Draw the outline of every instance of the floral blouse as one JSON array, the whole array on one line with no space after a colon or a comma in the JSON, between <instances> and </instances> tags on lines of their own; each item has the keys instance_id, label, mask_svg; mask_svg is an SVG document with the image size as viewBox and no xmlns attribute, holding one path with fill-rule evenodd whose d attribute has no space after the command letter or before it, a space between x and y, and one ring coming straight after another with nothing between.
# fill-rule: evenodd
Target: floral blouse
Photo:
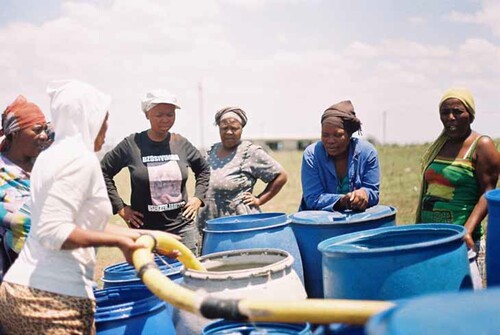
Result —
<instances>
[{"instance_id":1,"label":"floral blouse","mask_svg":"<svg viewBox=\"0 0 500 335\"><path fill-rule=\"evenodd\" d=\"M269 155L259 146L255 145L248 141L243 141L230 155L224 158L219 158L216 153L222 144L218 143L214 144L208 152L207 160L210 166L211 173L209 187L205 202L205 206L201 209L198 220L198 226L204 229L206 221L212 219L224 216L239 215L260 212L258 207L245 205L242 201L243 192L253 192L254 186L259 178L265 183L273 181L280 173L282 169L280 164Z\"/></svg>"}]
</instances>

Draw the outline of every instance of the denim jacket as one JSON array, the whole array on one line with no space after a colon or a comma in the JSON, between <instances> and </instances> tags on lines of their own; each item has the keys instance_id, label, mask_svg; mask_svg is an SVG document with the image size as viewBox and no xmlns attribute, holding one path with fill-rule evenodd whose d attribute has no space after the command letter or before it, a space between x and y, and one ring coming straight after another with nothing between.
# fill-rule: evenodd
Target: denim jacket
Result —
<instances>
[{"instance_id":1,"label":"denim jacket","mask_svg":"<svg viewBox=\"0 0 500 335\"><path fill-rule=\"evenodd\" d=\"M302 188L303 194L299 211L306 210L318 210L333 211L333 206L344 194L337 194L338 180L333 162L334 160L327 152L321 140L308 146L305 150L303 155L301 173ZM358 138L352 137L349 144L348 165L348 169L349 191L351 191L362 188L367 192L368 198L368 207L376 205L379 201L380 174L377 150L368 142Z\"/></svg>"}]
</instances>

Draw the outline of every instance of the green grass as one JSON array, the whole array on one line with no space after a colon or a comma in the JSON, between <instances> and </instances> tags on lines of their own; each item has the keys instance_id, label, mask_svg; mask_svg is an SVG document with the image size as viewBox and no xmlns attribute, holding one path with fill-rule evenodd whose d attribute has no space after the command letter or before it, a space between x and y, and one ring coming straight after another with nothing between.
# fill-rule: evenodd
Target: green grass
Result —
<instances>
[{"instance_id":1,"label":"green grass","mask_svg":"<svg viewBox=\"0 0 500 335\"><path fill-rule=\"evenodd\" d=\"M427 145L416 145L406 146L390 145L377 147L381 166L381 177L380 204L394 206L397 210L397 224L404 224L413 223L416 209L420 182L420 159ZM284 212L290 214L296 212L300 202L301 194L300 172L302 152L275 152L271 155L282 164L288 174L288 181L282 190L273 200L262 207L263 212ZM114 248L101 248L98 252L98 264L95 275L96 280L101 277L103 267L124 260L118 249ZM121 193L126 200L130 193L128 171L122 171L115 179ZM265 185L259 182L256 187L255 193L259 193ZM119 216L112 217L112 222L124 224ZM194 179L192 174L189 179L189 190L193 189Z\"/></svg>"}]
</instances>

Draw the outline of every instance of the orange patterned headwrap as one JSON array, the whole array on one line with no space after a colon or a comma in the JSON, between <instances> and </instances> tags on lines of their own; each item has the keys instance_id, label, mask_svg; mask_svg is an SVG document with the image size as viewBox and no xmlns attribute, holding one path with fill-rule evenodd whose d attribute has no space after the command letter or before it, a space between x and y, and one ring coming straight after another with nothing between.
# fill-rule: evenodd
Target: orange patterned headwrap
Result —
<instances>
[{"instance_id":1,"label":"orange patterned headwrap","mask_svg":"<svg viewBox=\"0 0 500 335\"><path fill-rule=\"evenodd\" d=\"M36 124L45 124L46 120L44 115L39 107L35 104L28 101L24 96L20 95L5 109L2 115L2 129L0 129L0 136L6 136L14 132L31 127ZM0 151L4 151L7 139L4 139L0 145Z\"/></svg>"}]
</instances>

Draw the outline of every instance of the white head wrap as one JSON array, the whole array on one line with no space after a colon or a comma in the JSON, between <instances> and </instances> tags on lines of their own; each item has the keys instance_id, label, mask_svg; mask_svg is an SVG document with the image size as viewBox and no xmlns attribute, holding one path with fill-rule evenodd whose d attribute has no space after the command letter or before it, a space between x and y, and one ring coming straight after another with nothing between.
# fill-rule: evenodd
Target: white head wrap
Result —
<instances>
[{"instance_id":1,"label":"white head wrap","mask_svg":"<svg viewBox=\"0 0 500 335\"><path fill-rule=\"evenodd\" d=\"M243 120L242 119L239 115L232 111L231 111L223 114L220 118L219 122L229 118L233 118L241 124L243 124Z\"/></svg>"},{"instance_id":2,"label":"white head wrap","mask_svg":"<svg viewBox=\"0 0 500 335\"><path fill-rule=\"evenodd\" d=\"M81 139L86 148L92 151L94 150L94 142L108 112L111 104L111 98L87 83L74 80L62 80L60 81L54 81L49 84L47 91L51 99L50 105L55 134L55 144L68 138Z\"/></svg>"},{"instance_id":3,"label":"white head wrap","mask_svg":"<svg viewBox=\"0 0 500 335\"><path fill-rule=\"evenodd\" d=\"M157 105L162 103L174 105L177 110L181 108L178 103L175 95L166 90L162 89L158 89L147 92L141 101L141 107L144 114Z\"/></svg>"}]
</instances>

